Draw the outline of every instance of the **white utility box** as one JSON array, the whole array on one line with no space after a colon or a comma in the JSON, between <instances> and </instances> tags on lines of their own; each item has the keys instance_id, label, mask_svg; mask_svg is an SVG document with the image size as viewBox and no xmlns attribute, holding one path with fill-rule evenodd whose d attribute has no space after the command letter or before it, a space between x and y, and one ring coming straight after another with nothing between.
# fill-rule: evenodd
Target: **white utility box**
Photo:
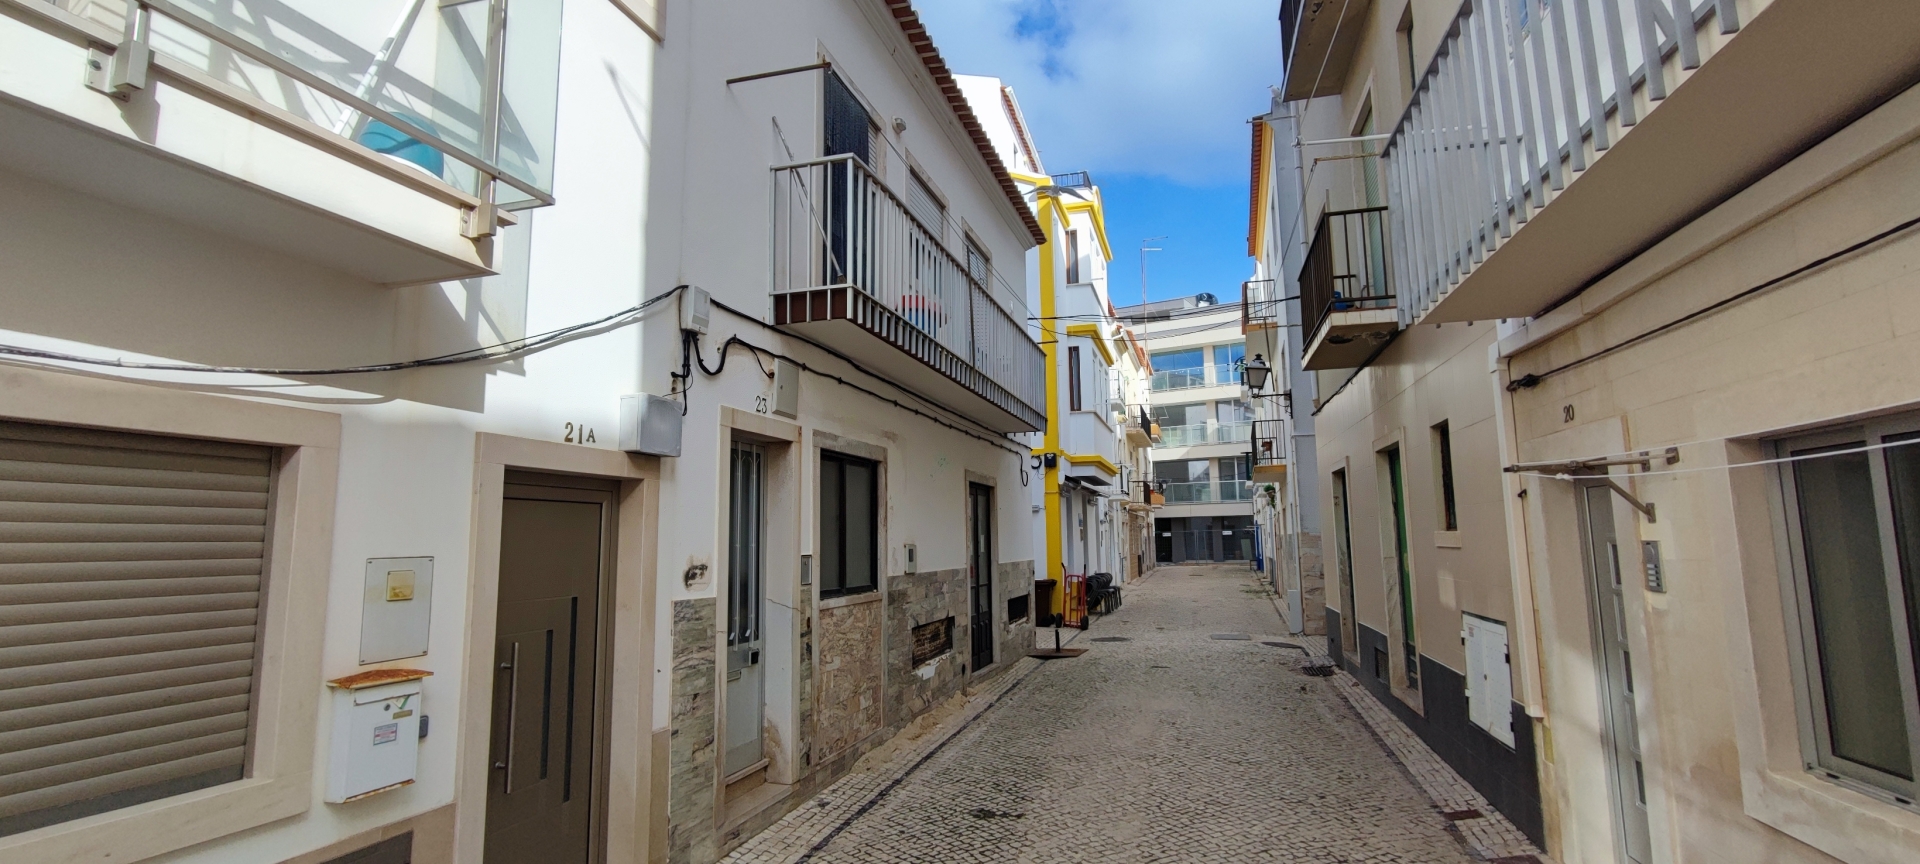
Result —
<instances>
[{"instance_id":1,"label":"white utility box","mask_svg":"<svg viewBox=\"0 0 1920 864\"><path fill-rule=\"evenodd\" d=\"M422 713L422 681L431 672L408 669L385 669L366 672L327 682L331 690L332 725L326 802L342 803L415 782Z\"/></svg>"}]
</instances>

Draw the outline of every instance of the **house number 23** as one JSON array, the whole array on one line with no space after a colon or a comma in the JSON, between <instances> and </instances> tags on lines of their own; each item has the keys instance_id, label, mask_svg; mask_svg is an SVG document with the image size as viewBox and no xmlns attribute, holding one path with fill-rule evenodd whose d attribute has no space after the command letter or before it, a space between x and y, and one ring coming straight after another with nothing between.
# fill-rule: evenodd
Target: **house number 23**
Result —
<instances>
[{"instance_id":1,"label":"house number 23","mask_svg":"<svg viewBox=\"0 0 1920 864\"><path fill-rule=\"evenodd\" d=\"M598 443L593 429L583 424L577 425L568 421L565 426L564 442L581 444Z\"/></svg>"}]
</instances>

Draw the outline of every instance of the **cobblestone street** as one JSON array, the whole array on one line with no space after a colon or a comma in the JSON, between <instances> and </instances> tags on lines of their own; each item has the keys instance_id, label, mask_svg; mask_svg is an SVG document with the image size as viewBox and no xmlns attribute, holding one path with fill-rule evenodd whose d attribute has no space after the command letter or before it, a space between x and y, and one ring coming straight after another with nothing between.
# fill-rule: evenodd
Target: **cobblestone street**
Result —
<instances>
[{"instance_id":1,"label":"cobblestone street","mask_svg":"<svg viewBox=\"0 0 1920 864\"><path fill-rule=\"evenodd\" d=\"M1306 676L1306 652L1264 643L1320 644L1287 639L1275 608L1244 567L1164 568L1147 580L1127 587L1125 607L1078 635L1072 646L1092 649L1082 657L1044 662L1025 660L990 684L947 724L958 733L936 733L892 756L886 766L864 766L737 850L734 862L1228 862L1456 862L1530 852L1497 816L1451 824L1440 811L1476 800L1468 788L1459 802L1446 800L1465 787L1415 741L1389 751L1347 697L1348 678Z\"/></svg>"}]
</instances>

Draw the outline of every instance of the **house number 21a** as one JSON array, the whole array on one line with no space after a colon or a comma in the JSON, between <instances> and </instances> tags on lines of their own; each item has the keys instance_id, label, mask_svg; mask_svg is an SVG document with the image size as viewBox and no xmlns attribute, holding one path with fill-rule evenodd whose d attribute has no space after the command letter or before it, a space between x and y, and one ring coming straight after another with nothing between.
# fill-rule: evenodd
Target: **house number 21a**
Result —
<instances>
[{"instance_id":1,"label":"house number 21a","mask_svg":"<svg viewBox=\"0 0 1920 864\"><path fill-rule=\"evenodd\" d=\"M593 429L583 424L577 426L569 421L565 426L565 435L563 439L564 443L575 443L579 444L598 443Z\"/></svg>"}]
</instances>

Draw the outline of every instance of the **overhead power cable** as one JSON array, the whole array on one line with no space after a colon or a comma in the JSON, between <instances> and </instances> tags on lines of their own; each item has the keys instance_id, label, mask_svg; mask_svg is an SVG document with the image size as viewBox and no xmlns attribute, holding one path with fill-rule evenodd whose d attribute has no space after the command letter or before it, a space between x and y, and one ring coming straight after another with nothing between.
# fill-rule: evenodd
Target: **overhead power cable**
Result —
<instances>
[{"instance_id":1,"label":"overhead power cable","mask_svg":"<svg viewBox=\"0 0 1920 864\"><path fill-rule=\"evenodd\" d=\"M708 375L717 375L724 369L727 351L735 344L747 349L758 357L762 354L790 363L803 370L864 394L941 426L984 442L1024 458L1030 454L1030 450L1011 445L1007 438L982 434L848 380L843 376L818 369L802 360L747 341L734 334L720 346L719 366L708 370L695 342L694 350L701 369ZM785 336L794 338L827 352L861 373L882 381L891 382L837 351L807 337L786 331L773 331ZM712 302L715 307L771 331L773 327L757 317L727 305L716 299ZM944 406L938 406L943 410L952 411Z\"/></svg>"},{"instance_id":2,"label":"overhead power cable","mask_svg":"<svg viewBox=\"0 0 1920 864\"><path fill-rule=\"evenodd\" d=\"M1685 325L1713 312L1777 286L1920 225L1920 216L1900 223L1841 249L1815 259L1793 269L1659 326L1542 372L1526 374L1511 381L1506 387L1509 392L1534 387L1547 378L1604 357L1657 335Z\"/></svg>"},{"instance_id":3,"label":"overhead power cable","mask_svg":"<svg viewBox=\"0 0 1920 864\"><path fill-rule=\"evenodd\" d=\"M297 368L235 366L182 363L163 363L91 357L0 343L0 355L134 370L265 375L291 377L311 377L393 371L502 360L537 352L584 335L598 335L587 331L604 332L633 324L642 319L641 313L662 300L675 295L687 286L681 285L648 299L640 304L602 318L519 339L422 359L347 367Z\"/></svg>"}]
</instances>

